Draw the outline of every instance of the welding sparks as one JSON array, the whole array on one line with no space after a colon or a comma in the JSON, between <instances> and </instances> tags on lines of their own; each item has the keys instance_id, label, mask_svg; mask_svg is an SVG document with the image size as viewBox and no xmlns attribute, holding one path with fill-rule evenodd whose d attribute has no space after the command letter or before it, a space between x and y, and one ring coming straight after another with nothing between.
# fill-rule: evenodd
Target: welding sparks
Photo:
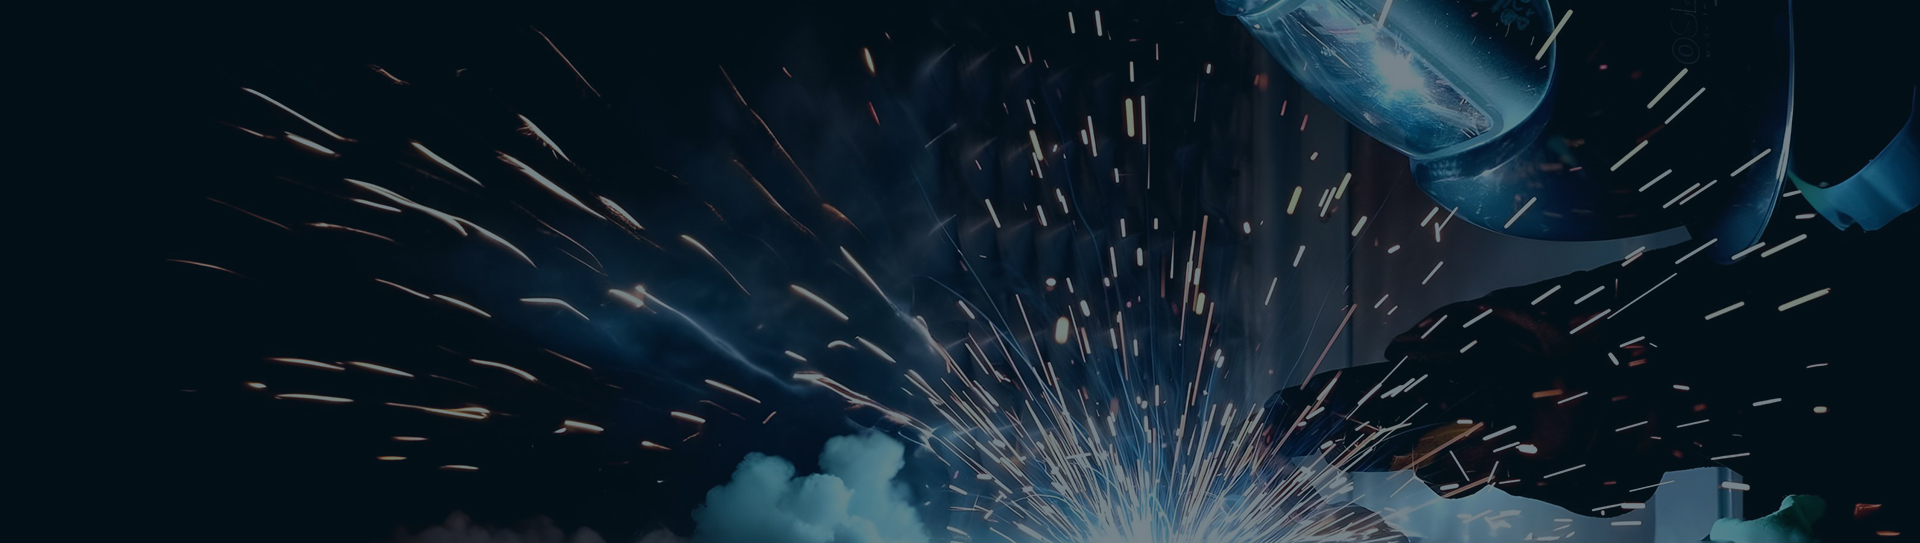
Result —
<instances>
[{"instance_id":1,"label":"welding sparks","mask_svg":"<svg viewBox=\"0 0 1920 543\"><path fill-rule=\"evenodd\" d=\"M1567 10L1560 20L1555 26L1548 37L1534 57L1536 61L1542 60L1544 56L1556 39L1558 35L1570 19L1573 14L1573 10Z\"/></svg>"},{"instance_id":2,"label":"welding sparks","mask_svg":"<svg viewBox=\"0 0 1920 543\"><path fill-rule=\"evenodd\" d=\"M416 141L409 141L410 145L423 156L427 158L443 168L478 186L484 187L484 184L466 172L434 153L422 144Z\"/></svg>"},{"instance_id":3,"label":"welding sparks","mask_svg":"<svg viewBox=\"0 0 1920 543\"><path fill-rule=\"evenodd\" d=\"M275 396L276 399L283 399L309 401L323 403L332 403L336 404L345 403L351 403L353 400L345 398L311 394L296 394L280 394Z\"/></svg>"},{"instance_id":4,"label":"welding sparks","mask_svg":"<svg viewBox=\"0 0 1920 543\"><path fill-rule=\"evenodd\" d=\"M790 285L790 290L796 294L825 310L842 322L846 322L850 320L849 316L827 301L809 290L797 285Z\"/></svg>"},{"instance_id":5,"label":"welding sparks","mask_svg":"<svg viewBox=\"0 0 1920 543\"><path fill-rule=\"evenodd\" d=\"M384 366L363 362L354 361L347 364L374 372L395 376L409 378L414 378L413 374Z\"/></svg>"},{"instance_id":6,"label":"welding sparks","mask_svg":"<svg viewBox=\"0 0 1920 543\"><path fill-rule=\"evenodd\" d=\"M497 158L513 167L548 191L559 197L568 204L597 218L604 220L607 218L594 210L549 179L517 159L504 153L499 153Z\"/></svg>"},{"instance_id":7,"label":"welding sparks","mask_svg":"<svg viewBox=\"0 0 1920 543\"><path fill-rule=\"evenodd\" d=\"M762 403L759 399L754 397L731 386L711 379L703 381L708 385L728 393L742 398L757 404Z\"/></svg>"},{"instance_id":8,"label":"welding sparks","mask_svg":"<svg viewBox=\"0 0 1920 543\"><path fill-rule=\"evenodd\" d=\"M539 381L532 374L525 371L503 363L476 359L471 359L470 362L479 365L497 368L504 370L528 382L532 383Z\"/></svg>"},{"instance_id":9,"label":"welding sparks","mask_svg":"<svg viewBox=\"0 0 1920 543\"><path fill-rule=\"evenodd\" d=\"M249 88L242 88L242 90L255 96L268 103L337 141L345 142L352 141L322 126L301 114L262 93Z\"/></svg>"}]
</instances>

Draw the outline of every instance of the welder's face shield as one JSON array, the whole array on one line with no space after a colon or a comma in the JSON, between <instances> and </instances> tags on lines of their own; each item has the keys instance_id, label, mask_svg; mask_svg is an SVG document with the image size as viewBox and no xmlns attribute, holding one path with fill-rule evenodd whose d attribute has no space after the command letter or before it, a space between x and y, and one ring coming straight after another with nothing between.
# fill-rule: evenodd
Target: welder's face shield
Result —
<instances>
[{"instance_id":1,"label":"welder's face shield","mask_svg":"<svg viewBox=\"0 0 1920 543\"><path fill-rule=\"evenodd\" d=\"M1721 7L1702 0L1523 0L1215 0L1220 12L1237 17L1299 84L1368 135L1410 156L1417 184L1438 203L1472 224L1508 235L1547 240L1599 240L1649 234L1685 225L1700 239L1721 238L1709 252L1720 258L1751 245L1763 229L1779 190L1790 118L1791 40L1786 0L1752 0Z\"/></svg>"},{"instance_id":2,"label":"welder's face shield","mask_svg":"<svg viewBox=\"0 0 1920 543\"><path fill-rule=\"evenodd\" d=\"M1284 0L1263 2L1218 0L1223 12L1248 4L1266 4L1239 16L1252 33L1301 84L1371 136L1417 159L1454 154L1510 131L1543 104L1554 64L1551 58L1535 62L1534 54L1552 30L1544 0L1439 0ZM1498 12L1488 11L1495 3L1504 5Z\"/></svg>"}]
</instances>

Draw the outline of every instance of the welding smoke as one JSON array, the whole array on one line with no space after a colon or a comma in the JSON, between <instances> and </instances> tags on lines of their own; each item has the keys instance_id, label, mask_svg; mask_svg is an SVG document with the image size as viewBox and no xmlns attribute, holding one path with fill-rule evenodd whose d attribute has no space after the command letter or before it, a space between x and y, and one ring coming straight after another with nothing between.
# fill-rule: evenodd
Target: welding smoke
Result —
<instances>
[{"instance_id":1,"label":"welding smoke","mask_svg":"<svg viewBox=\"0 0 1920 543\"><path fill-rule=\"evenodd\" d=\"M926 543L928 538L904 484L894 480L904 466L904 447L893 438L871 431L828 439L819 457L823 473L799 477L793 464L783 458L751 453L738 465L729 483L710 489L704 504L691 513L697 527L691 543Z\"/></svg>"}]
</instances>

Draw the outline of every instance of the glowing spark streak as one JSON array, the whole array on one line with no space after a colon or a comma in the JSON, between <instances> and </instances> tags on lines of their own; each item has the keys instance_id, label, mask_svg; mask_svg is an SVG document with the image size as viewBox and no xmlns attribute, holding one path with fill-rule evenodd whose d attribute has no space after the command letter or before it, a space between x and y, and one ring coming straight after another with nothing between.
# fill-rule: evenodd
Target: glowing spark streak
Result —
<instances>
[{"instance_id":1,"label":"glowing spark streak","mask_svg":"<svg viewBox=\"0 0 1920 543\"><path fill-rule=\"evenodd\" d=\"M555 195L577 208L603 220L607 218L594 210L547 178L524 163L504 153L499 153L498 158L517 169L524 175Z\"/></svg>"},{"instance_id":2,"label":"glowing spark streak","mask_svg":"<svg viewBox=\"0 0 1920 543\"><path fill-rule=\"evenodd\" d=\"M385 405L396 407L418 410L449 417L473 420L484 420L490 416L490 411L484 408L473 407L454 409L442 409L389 402Z\"/></svg>"},{"instance_id":3,"label":"glowing spark streak","mask_svg":"<svg viewBox=\"0 0 1920 543\"><path fill-rule=\"evenodd\" d=\"M191 265L215 270L227 273L244 278L245 276L222 267L203 263L184 260L172 259L164 259L167 261Z\"/></svg>"},{"instance_id":4,"label":"glowing spark streak","mask_svg":"<svg viewBox=\"0 0 1920 543\"><path fill-rule=\"evenodd\" d=\"M1132 98L1124 99L1125 116L1124 114L1127 136L1130 137L1135 137L1136 133L1135 126L1135 118Z\"/></svg>"},{"instance_id":5,"label":"glowing spark streak","mask_svg":"<svg viewBox=\"0 0 1920 543\"><path fill-rule=\"evenodd\" d=\"M1717 238L1713 238L1688 253L1675 261L1676 265L1681 263L1703 250L1717 241Z\"/></svg>"},{"instance_id":6,"label":"glowing spark streak","mask_svg":"<svg viewBox=\"0 0 1920 543\"><path fill-rule=\"evenodd\" d=\"M1749 456L1752 453L1738 453L1734 454L1712 457L1711 456L1710 461L1718 461L1726 459L1736 458Z\"/></svg>"},{"instance_id":7,"label":"glowing spark streak","mask_svg":"<svg viewBox=\"0 0 1920 543\"><path fill-rule=\"evenodd\" d=\"M416 203L388 189L364 182L352 179L344 179L348 183L373 192L400 206L422 212L448 225L462 236L468 235L467 231L461 225L457 217L439 211Z\"/></svg>"},{"instance_id":8,"label":"glowing spark streak","mask_svg":"<svg viewBox=\"0 0 1920 543\"><path fill-rule=\"evenodd\" d=\"M1001 228L1001 222L989 199L984 200L985 205L996 228L997 229Z\"/></svg>"},{"instance_id":9,"label":"glowing spark streak","mask_svg":"<svg viewBox=\"0 0 1920 543\"><path fill-rule=\"evenodd\" d=\"M308 394L280 394L275 396L276 399L286 399L312 401L327 403L350 403L354 400L338 397Z\"/></svg>"},{"instance_id":10,"label":"glowing spark streak","mask_svg":"<svg viewBox=\"0 0 1920 543\"><path fill-rule=\"evenodd\" d=\"M1696 99L1702 94L1704 93L1705 88L1703 87L1696 91L1683 105L1670 115L1662 124L1669 124Z\"/></svg>"},{"instance_id":11,"label":"glowing spark streak","mask_svg":"<svg viewBox=\"0 0 1920 543\"><path fill-rule=\"evenodd\" d=\"M335 230L360 234L382 240L391 243L398 243L388 237L363 230L344 226L327 223L317 223L307 223L308 226L324 230Z\"/></svg>"},{"instance_id":12,"label":"glowing spark streak","mask_svg":"<svg viewBox=\"0 0 1920 543\"><path fill-rule=\"evenodd\" d=\"M874 61L869 48L863 47L861 51L864 61L866 69L868 70L870 75L877 75L877 72Z\"/></svg>"},{"instance_id":13,"label":"glowing spark streak","mask_svg":"<svg viewBox=\"0 0 1920 543\"><path fill-rule=\"evenodd\" d=\"M583 313L567 302L563 300L555 298L523 298L519 301L530 304L556 306L566 309L584 320L591 320ZM639 302L635 298L630 303Z\"/></svg>"},{"instance_id":14,"label":"glowing spark streak","mask_svg":"<svg viewBox=\"0 0 1920 543\"><path fill-rule=\"evenodd\" d=\"M1610 167L1609 171L1616 171L1641 150L1646 147L1650 140L1641 140L1635 147Z\"/></svg>"},{"instance_id":15,"label":"glowing spark streak","mask_svg":"<svg viewBox=\"0 0 1920 543\"><path fill-rule=\"evenodd\" d=\"M485 318L489 318L492 316L472 305L454 298L434 293L433 297L466 310L474 313Z\"/></svg>"},{"instance_id":16,"label":"glowing spark streak","mask_svg":"<svg viewBox=\"0 0 1920 543\"><path fill-rule=\"evenodd\" d=\"M711 379L705 379L705 383L716 388L747 400L757 404L762 403L760 400L752 396L733 387Z\"/></svg>"},{"instance_id":17,"label":"glowing spark streak","mask_svg":"<svg viewBox=\"0 0 1920 543\"><path fill-rule=\"evenodd\" d=\"M1071 327L1068 317L1063 316L1058 318L1055 325L1053 337L1056 344L1065 344L1069 338Z\"/></svg>"},{"instance_id":18,"label":"glowing spark streak","mask_svg":"<svg viewBox=\"0 0 1920 543\"><path fill-rule=\"evenodd\" d=\"M662 451L670 451L670 448L650 441L642 441L640 444L641 448L649 450Z\"/></svg>"},{"instance_id":19,"label":"glowing spark streak","mask_svg":"<svg viewBox=\"0 0 1920 543\"><path fill-rule=\"evenodd\" d=\"M596 434L604 432L604 428L600 426L583 422L568 420L563 420L563 430L579 431Z\"/></svg>"},{"instance_id":20,"label":"glowing spark streak","mask_svg":"<svg viewBox=\"0 0 1920 543\"><path fill-rule=\"evenodd\" d=\"M1643 192L1666 177L1674 171L1669 169L1668 169L1654 178L1650 181L1638 189L1638 192Z\"/></svg>"},{"instance_id":21,"label":"glowing spark streak","mask_svg":"<svg viewBox=\"0 0 1920 543\"><path fill-rule=\"evenodd\" d=\"M1704 320L1709 320L1745 306L1744 302L1736 302L1736 303L1727 307L1707 315Z\"/></svg>"},{"instance_id":22,"label":"glowing spark streak","mask_svg":"<svg viewBox=\"0 0 1920 543\"><path fill-rule=\"evenodd\" d=\"M1514 425L1511 425L1500 430L1482 437L1482 441L1489 441L1514 430L1518 427Z\"/></svg>"},{"instance_id":23,"label":"glowing spark streak","mask_svg":"<svg viewBox=\"0 0 1920 543\"><path fill-rule=\"evenodd\" d=\"M550 47L563 61L576 76L577 80L583 84L598 97L602 96L591 84L570 60L564 55L547 35L535 28L533 30L543 38L543 39Z\"/></svg>"},{"instance_id":24,"label":"glowing spark streak","mask_svg":"<svg viewBox=\"0 0 1920 543\"><path fill-rule=\"evenodd\" d=\"M670 417L672 418L689 422L696 424L704 424L708 421L701 417L679 411L670 411Z\"/></svg>"},{"instance_id":25,"label":"glowing spark streak","mask_svg":"<svg viewBox=\"0 0 1920 543\"><path fill-rule=\"evenodd\" d=\"M762 198L785 218L792 226L811 237L818 237L801 223L786 210L751 172L741 161L735 160L735 164L754 186Z\"/></svg>"},{"instance_id":26,"label":"glowing spark streak","mask_svg":"<svg viewBox=\"0 0 1920 543\"><path fill-rule=\"evenodd\" d=\"M1505 224L1502 228L1509 228L1537 201L1537 197L1531 197Z\"/></svg>"},{"instance_id":27,"label":"glowing spark streak","mask_svg":"<svg viewBox=\"0 0 1920 543\"><path fill-rule=\"evenodd\" d=\"M1693 199L1706 191L1716 184L1718 180L1710 180L1707 184L1680 201L1680 205L1685 205Z\"/></svg>"},{"instance_id":28,"label":"glowing spark streak","mask_svg":"<svg viewBox=\"0 0 1920 543\"><path fill-rule=\"evenodd\" d=\"M1565 25L1571 18L1573 11L1568 9L1559 22L1552 31L1545 43L1543 43L1541 49L1536 53L1535 60L1537 61L1542 59Z\"/></svg>"},{"instance_id":29,"label":"glowing spark streak","mask_svg":"<svg viewBox=\"0 0 1920 543\"><path fill-rule=\"evenodd\" d=\"M1754 245L1742 250L1731 257L1732 260L1738 260L1749 254L1766 246L1766 242L1759 242Z\"/></svg>"},{"instance_id":30,"label":"glowing spark streak","mask_svg":"<svg viewBox=\"0 0 1920 543\"><path fill-rule=\"evenodd\" d=\"M1676 195L1662 206L1662 210L1670 207L1683 198L1688 196L1701 187L1700 183L1696 183Z\"/></svg>"},{"instance_id":31,"label":"glowing spark streak","mask_svg":"<svg viewBox=\"0 0 1920 543\"><path fill-rule=\"evenodd\" d=\"M1357 304L1349 306L1343 319L1330 337L1328 342L1312 367L1309 371L1307 375L1314 375L1337 340L1341 335L1357 308ZM1333 383L1331 381L1328 386L1329 391ZM1322 396L1326 395L1324 390Z\"/></svg>"},{"instance_id":32,"label":"glowing spark streak","mask_svg":"<svg viewBox=\"0 0 1920 543\"><path fill-rule=\"evenodd\" d=\"M1677 276L1677 273L1673 273L1667 278L1666 278L1624 305L1617 311L1613 314L1616 316L1645 296L1666 283L1668 281ZM1621 346L1623 347L1634 342L1629 342ZM1610 315L1609 319L1613 318Z\"/></svg>"},{"instance_id":33,"label":"glowing spark streak","mask_svg":"<svg viewBox=\"0 0 1920 543\"><path fill-rule=\"evenodd\" d=\"M439 469L451 471L477 471L479 468L468 465L443 465Z\"/></svg>"},{"instance_id":34,"label":"glowing spark streak","mask_svg":"<svg viewBox=\"0 0 1920 543\"><path fill-rule=\"evenodd\" d=\"M810 382L828 389L855 405L872 408L880 411L892 420L900 422L910 421L911 419L902 414L893 411L873 401L868 397L852 390L834 380L816 372L798 372L793 375L794 379Z\"/></svg>"},{"instance_id":35,"label":"glowing spark streak","mask_svg":"<svg viewBox=\"0 0 1920 543\"><path fill-rule=\"evenodd\" d=\"M1491 313L1493 309L1487 309L1477 315L1462 325L1463 329L1471 326L1479 321ZM1383 295L1382 302L1385 298ZM1379 306L1376 303L1376 308Z\"/></svg>"},{"instance_id":36,"label":"glowing spark streak","mask_svg":"<svg viewBox=\"0 0 1920 543\"><path fill-rule=\"evenodd\" d=\"M1425 339L1432 333L1439 328L1450 315L1442 315L1439 319L1434 322L1434 324L1427 327L1426 331L1419 336L1420 339Z\"/></svg>"},{"instance_id":37,"label":"glowing spark streak","mask_svg":"<svg viewBox=\"0 0 1920 543\"><path fill-rule=\"evenodd\" d=\"M1772 153L1770 148L1763 151L1739 167L1730 174L1730 178L1738 175L1764 157Z\"/></svg>"},{"instance_id":38,"label":"glowing spark streak","mask_svg":"<svg viewBox=\"0 0 1920 543\"><path fill-rule=\"evenodd\" d=\"M1807 238L1807 234L1800 234L1793 238L1761 253L1762 258L1768 257L1782 250Z\"/></svg>"},{"instance_id":39,"label":"glowing spark streak","mask_svg":"<svg viewBox=\"0 0 1920 543\"><path fill-rule=\"evenodd\" d=\"M1784 311L1818 298L1830 293L1831 288L1824 288L1819 290L1778 306L1778 311Z\"/></svg>"},{"instance_id":40,"label":"glowing spark streak","mask_svg":"<svg viewBox=\"0 0 1920 543\"><path fill-rule=\"evenodd\" d=\"M1561 288L1561 285L1556 285L1537 297L1529 304L1531 305L1537 305L1542 301L1543 301Z\"/></svg>"},{"instance_id":41,"label":"glowing spark streak","mask_svg":"<svg viewBox=\"0 0 1920 543\"><path fill-rule=\"evenodd\" d=\"M470 363L497 368L507 371L529 382L538 382L535 376L523 370L502 363L476 359L470 359Z\"/></svg>"},{"instance_id":42,"label":"glowing spark streak","mask_svg":"<svg viewBox=\"0 0 1920 543\"><path fill-rule=\"evenodd\" d=\"M375 279L375 281L395 288L422 299L430 299L430 296L397 284L387 281L379 279Z\"/></svg>"},{"instance_id":43,"label":"glowing spark streak","mask_svg":"<svg viewBox=\"0 0 1920 543\"><path fill-rule=\"evenodd\" d=\"M285 139L298 145L310 151L329 157L338 157L338 153L307 138L289 132L284 134Z\"/></svg>"},{"instance_id":44,"label":"glowing spark streak","mask_svg":"<svg viewBox=\"0 0 1920 543\"><path fill-rule=\"evenodd\" d=\"M350 140L318 124L310 119L273 99L255 90L243 87L242 90L254 95L287 113L338 141L346 142Z\"/></svg>"},{"instance_id":45,"label":"glowing spark streak","mask_svg":"<svg viewBox=\"0 0 1920 543\"><path fill-rule=\"evenodd\" d=\"M373 371L401 377L414 378L413 374L395 369L370 363L354 361L347 364Z\"/></svg>"},{"instance_id":46,"label":"glowing spark streak","mask_svg":"<svg viewBox=\"0 0 1920 543\"><path fill-rule=\"evenodd\" d=\"M556 143L528 118L523 115L516 115L523 123L522 133L533 136L540 140L544 146L552 150L560 158L569 162L573 161L558 147Z\"/></svg>"},{"instance_id":47,"label":"glowing spark streak","mask_svg":"<svg viewBox=\"0 0 1920 543\"><path fill-rule=\"evenodd\" d=\"M1087 140L1093 157L1098 157L1098 151L1097 136L1094 130L1093 119L1090 115L1087 118L1087 130L1086 132L1088 136ZM1127 116L1131 117L1131 110L1129 107Z\"/></svg>"},{"instance_id":48,"label":"glowing spark streak","mask_svg":"<svg viewBox=\"0 0 1920 543\"><path fill-rule=\"evenodd\" d=\"M897 364L897 361L877 345L861 337L856 336L856 340L863 344L869 351L880 357L887 362L891 364Z\"/></svg>"},{"instance_id":49,"label":"glowing spark streak","mask_svg":"<svg viewBox=\"0 0 1920 543\"><path fill-rule=\"evenodd\" d=\"M1296 186L1292 193L1288 204L1286 213L1290 215L1294 214L1297 204L1298 204L1303 187L1301 186ZM1424 227L1424 221L1422 225Z\"/></svg>"},{"instance_id":50,"label":"glowing spark streak","mask_svg":"<svg viewBox=\"0 0 1920 543\"><path fill-rule=\"evenodd\" d=\"M843 245L840 250L846 260L854 269L864 281L868 285L885 300L891 305L893 303L868 272L857 261Z\"/></svg>"},{"instance_id":51,"label":"glowing spark streak","mask_svg":"<svg viewBox=\"0 0 1920 543\"><path fill-rule=\"evenodd\" d=\"M434 162L443 168L473 183L477 186L485 187L481 182L466 172L431 151L422 144L416 141L409 141L411 146L425 157Z\"/></svg>"},{"instance_id":52,"label":"glowing spark streak","mask_svg":"<svg viewBox=\"0 0 1920 543\"><path fill-rule=\"evenodd\" d=\"M344 368L333 364L305 359L291 358L268 358L267 360L286 364L297 365L312 367L334 371L344 371Z\"/></svg>"},{"instance_id":53,"label":"glowing spark streak","mask_svg":"<svg viewBox=\"0 0 1920 543\"><path fill-rule=\"evenodd\" d=\"M640 297L618 289L609 289L607 292L617 298L631 305L636 309L641 308L645 306L645 301L641 296L645 295L643 290Z\"/></svg>"},{"instance_id":54,"label":"glowing spark streak","mask_svg":"<svg viewBox=\"0 0 1920 543\"><path fill-rule=\"evenodd\" d=\"M1574 471L1581 468L1586 467L1586 464L1582 464L1543 476L1542 479L1550 478L1559 475Z\"/></svg>"},{"instance_id":55,"label":"glowing spark streak","mask_svg":"<svg viewBox=\"0 0 1920 543\"><path fill-rule=\"evenodd\" d=\"M1145 146L1148 142L1148 137L1147 98L1144 94L1139 97L1140 115L1140 133L1141 143Z\"/></svg>"},{"instance_id":56,"label":"glowing spark streak","mask_svg":"<svg viewBox=\"0 0 1920 543\"><path fill-rule=\"evenodd\" d=\"M1580 298L1576 299L1575 304L1577 305L1596 295L1605 289L1605 285L1600 285L1585 295L1581 296Z\"/></svg>"},{"instance_id":57,"label":"glowing spark streak","mask_svg":"<svg viewBox=\"0 0 1920 543\"><path fill-rule=\"evenodd\" d=\"M1688 73L1688 69L1683 67L1669 83L1665 85L1647 105L1647 109L1651 109Z\"/></svg>"},{"instance_id":58,"label":"glowing spark streak","mask_svg":"<svg viewBox=\"0 0 1920 543\"><path fill-rule=\"evenodd\" d=\"M730 270L727 266L723 263L703 244L687 235L681 235L681 239L698 250L723 270L742 292L751 296L751 294Z\"/></svg>"},{"instance_id":59,"label":"glowing spark streak","mask_svg":"<svg viewBox=\"0 0 1920 543\"><path fill-rule=\"evenodd\" d=\"M1436 265L1430 272L1422 282L1423 285L1427 284L1430 280L1444 264L1444 260L1436 263Z\"/></svg>"},{"instance_id":60,"label":"glowing spark streak","mask_svg":"<svg viewBox=\"0 0 1920 543\"><path fill-rule=\"evenodd\" d=\"M398 208L397 208L362 199L354 198L356 199L351 199L352 202L384 211L398 213L402 211Z\"/></svg>"},{"instance_id":61,"label":"glowing spark streak","mask_svg":"<svg viewBox=\"0 0 1920 543\"><path fill-rule=\"evenodd\" d=\"M755 111L751 107L744 98L723 67L720 71L739 102L755 119L769 136L773 143L775 148L801 178L803 182L816 200L822 199L820 194L807 175L799 166L762 117Z\"/></svg>"},{"instance_id":62,"label":"glowing spark streak","mask_svg":"<svg viewBox=\"0 0 1920 543\"><path fill-rule=\"evenodd\" d=\"M844 313L822 298L810 291L797 285L790 285L791 291L797 294L829 312L841 321L846 322L850 320L849 316Z\"/></svg>"},{"instance_id":63,"label":"glowing spark streak","mask_svg":"<svg viewBox=\"0 0 1920 543\"><path fill-rule=\"evenodd\" d=\"M1393 5L1393 0L1387 0L1383 6L1376 22L1376 29L1382 29Z\"/></svg>"},{"instance_id":64,"label":"glowing spark streak","mask_svg":"<svg viewBox=\"0 0 1920 543\"><path fill-rule=\"evenodd\" d=\"M453 217L459 223L478 232L491 243L512 253L531 266L537 268L536 264L531 260L529 256L508 241L475 223L459 217Z\"/></svg>"},{"instance_id":65,"label":"glowing spark streak","mask_svg":"<svg viewBox=\"0 0 1920 543\"><path fill-rule=\"evenodd\" d=\"M1631 490L1628 492L1637 492L1673 483L1675 481L1669 480L1658 483L1637 488ZM1572 521L1568 518L1568 522Z\"/></svg>"}]
</instances>

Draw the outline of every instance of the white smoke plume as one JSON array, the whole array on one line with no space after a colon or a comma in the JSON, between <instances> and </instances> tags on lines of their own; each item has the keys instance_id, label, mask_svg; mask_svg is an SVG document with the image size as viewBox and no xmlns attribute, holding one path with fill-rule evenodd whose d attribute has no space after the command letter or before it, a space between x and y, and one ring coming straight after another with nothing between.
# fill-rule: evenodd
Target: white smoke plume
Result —
<instances>
[{"instance_id":1,"label":"white smoke plume","mask_svg":"<svg viewBox=\"0 0 1920 543\"><path fill-rule=\"evenodd\" d=\"M835 437L826 442L819 461L824 473L797 477L793 464L781 458L755 453L748 455L737 467L730 482L709 490L704 504L691 513L697 527L691 543L927 543L929 539L912 505L906 485L893 479L904 466L904 448L897 440L870 430L857 435Z\"/></svg>"}]
</instances>

